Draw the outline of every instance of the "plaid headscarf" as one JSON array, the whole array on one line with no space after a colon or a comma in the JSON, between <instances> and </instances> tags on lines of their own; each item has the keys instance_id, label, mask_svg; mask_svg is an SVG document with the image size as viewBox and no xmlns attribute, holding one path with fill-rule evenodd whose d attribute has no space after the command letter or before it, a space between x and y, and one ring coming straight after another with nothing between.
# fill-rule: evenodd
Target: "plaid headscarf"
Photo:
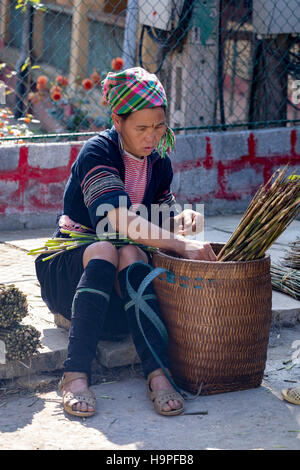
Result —
<instances>
[{"instance_id":1,"label":"plaid headscarf","mask_svg":"<svg viewBox=\"0 0 300 470\"><path fill-rule=\"evenodd\" d=\"M167 100L164 87L156 76L139 67L135 67L117 73L109 72L107 76L102 82L102 90L104 98L108 104L112 112L120 115L136 111L147 108L162 106L167 106ZM159 143L157 149L163 158L169 150L174 150L175 142L175 135L168 126L166 132Z\"/></svg>"}]
</instances>

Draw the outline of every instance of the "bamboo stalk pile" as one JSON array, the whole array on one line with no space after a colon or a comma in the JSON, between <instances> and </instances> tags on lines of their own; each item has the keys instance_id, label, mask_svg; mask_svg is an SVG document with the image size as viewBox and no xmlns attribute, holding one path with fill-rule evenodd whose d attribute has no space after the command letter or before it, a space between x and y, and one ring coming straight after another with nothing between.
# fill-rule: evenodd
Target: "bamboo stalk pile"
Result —
<instances>
[{"instance_id":1,"label":"bamboo stalk pile","mask_svg":"<svg viewBox=\"0 0 300 470\"><path fill-rule=\"evenodd\" d=\"M0 340L4 341L5 345L6 353L6 358L9 360L23 360L32 356L37 353L39 347L41 347L40 339L40 332L33 327L34 326L20 324L16 324L13 326L5 329L3 328L0 329Z\"/></svg>"},{"instance_id":2,"label":"bamboo stalk pile","mask_svg":"<svg viewBox=\"0 0 300 470\"><path fill-rule=\"evenodd\" d=\"M296 269L300 269L300 238L297 238L296 241L292 242L289 244L290 248L287 252L283 258L282 263L284 266Z\"/></svg>"},{"instance_id":3,"label":"bamboo stalk pile","mask_svg":"<svg viewBox=\"0 0 300 470\"><path fill-rule=\"evenodd\" d=\"M25 295L18 289L13 285L6 287L4 285L0 285L0 327L5 328L9 327L21 321L28 313L28 308L27 299Z\"/></svg>"},{"instance_id":4,"label":"bamboo stalk pile","mask_svg":"<svg viewBox=\"0 0 300 470\"><path fill-rule=\"evenodd\" d=\"M41 345L39 338L41 333L32 326L20 324L20 322L28 315L28 306L27 297L17 288L13 285L7 286L0 284L0 340L5 342L6 359L11 360L23 360L31 356L36 353Z\"/></svg>"},{"instance_id":5,"label":"bamboo stalk pile","mask_svg":"<svg viewBox=\"0 0 300 470\"><path fill-rule=\"evenodd\" d=\"M281 291L285 293L298 300L300 300L300 270L295 270L279 264L272 264L271 267L271 275L272 287L276 290Z\"/></svg>"},{"instance_id":6,"label":"bamboo stalk pile","mask_svg":"<svg viewBox=\"0 0 300 470\"><path fill-rule=\"evenodd\" d=\"M261 186L253 198L238 226L228 241L218 255L218 261L247 261L262 258L270 247L296 217L300 212L300 176L294 175L287 177L288 166L283 169L276 171L265 185Z\"/></svg>"},{"instance_id":7,"label":"bamboo stalk pile","mask_svg":"<svg viewBox=\"0 0 300 470\"><path fill-rule=\"evenodd\" d=\"M272 285L274 289L281 291L289 295L298 300L300 300L300 238L297 238L296 241L289 243L289 248L279 263L273 263L271 266L271 275Z\"/></svg>"}]
</instances>

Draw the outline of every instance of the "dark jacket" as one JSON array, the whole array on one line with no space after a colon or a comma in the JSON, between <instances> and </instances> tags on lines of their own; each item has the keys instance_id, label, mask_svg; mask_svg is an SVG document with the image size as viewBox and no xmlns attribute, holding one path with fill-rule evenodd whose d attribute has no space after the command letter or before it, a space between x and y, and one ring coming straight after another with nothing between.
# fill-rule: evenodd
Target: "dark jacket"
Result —
<instances>
[{"instance_id":1,"label":"dark jacket","mask_svg":"<svg viewBox=\"0 0 300 470\"><path fill-rule=\"evenodd\" d=\"M71 174L65 188L63 204L63 213L69 216L72 220L95 230L98 222L103 218L102 205L109 204L116 208L125 204L129 209L131 205L130 197L125 190L125 166L120 152L117 133L113 127L88 140L83 146L71 169ZM175 199L170 189L173 174L170 157L161 158L157 152L153 151L148 157L147 183L142 204L148 209L148 220L151 220L151 204L166 204L171 207L175 203ZM101 205L101 213L97 215L97 210Z\"/></svg>"}]
</instances>

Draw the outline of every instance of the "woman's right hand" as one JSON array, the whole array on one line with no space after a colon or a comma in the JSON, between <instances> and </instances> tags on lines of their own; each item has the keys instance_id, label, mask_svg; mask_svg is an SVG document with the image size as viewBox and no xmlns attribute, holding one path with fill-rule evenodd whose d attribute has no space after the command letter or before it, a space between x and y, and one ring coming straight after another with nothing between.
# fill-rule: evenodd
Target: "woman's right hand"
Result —
<instances>
[{"instance_id":1,"label":"woman's right hand","mask_svg":"<svg viewBox=\"0 0 300 470\"><path fill-rule=\"evenodd\" d=\"M178 247L176 251L179 255L186 259L195 260L213 261L217 261L217 257L214 252L209 242L201 242L197 240L192 240L181 236L176 236L179 241Z\"/></svg>"}]
</instances>

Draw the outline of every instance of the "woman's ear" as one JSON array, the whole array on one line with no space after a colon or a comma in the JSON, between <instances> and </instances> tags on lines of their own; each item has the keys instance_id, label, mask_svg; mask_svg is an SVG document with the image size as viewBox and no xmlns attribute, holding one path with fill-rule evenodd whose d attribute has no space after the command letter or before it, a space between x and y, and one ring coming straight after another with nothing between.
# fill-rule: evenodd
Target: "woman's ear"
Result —
<instances>
[{"instance_id":1,"label":"woman's ear","mask_svg":"<svg viewBox=\"0 0 300 470\"><path fill-rule=\"evenodd\" d=\"M117 113L112 113L111 116L114 126L117 132L120 133L121 131L121 117L116 114Z\"/></svg>"}]
</instances>

